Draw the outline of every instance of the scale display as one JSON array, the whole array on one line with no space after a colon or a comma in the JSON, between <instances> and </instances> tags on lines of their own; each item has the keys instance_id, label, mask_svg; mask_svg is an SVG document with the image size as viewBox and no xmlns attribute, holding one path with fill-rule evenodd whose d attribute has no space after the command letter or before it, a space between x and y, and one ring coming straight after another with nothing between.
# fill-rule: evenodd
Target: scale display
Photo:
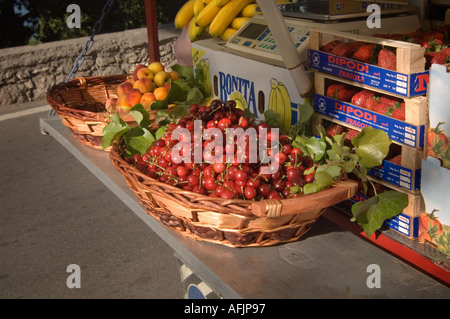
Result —
<instances>
[{"instance_id":1,"label":"scale display","mask_svg":"<svg viewBox=\"0 0 450 319\"><path fill-rule=\"evenodd\" d=\"M407 33L420 27L420 21L415 14L395 17L383 17L382 29L369 29L366 23L366 19L353 20L337 22L338 21L315 21L297 18L284 17L285 22L296 47L300 55L302 61L307 61L307 53L309 45L309 30L313 28L325 30L331 30L358 34L371 35L375 33ZM271 64L280 66L284 66L283 60L278 52L277 44L263 16L257 15L252 18L225 43L225 47L231 52L239 55Z\"/></svg>"}]
</instances>

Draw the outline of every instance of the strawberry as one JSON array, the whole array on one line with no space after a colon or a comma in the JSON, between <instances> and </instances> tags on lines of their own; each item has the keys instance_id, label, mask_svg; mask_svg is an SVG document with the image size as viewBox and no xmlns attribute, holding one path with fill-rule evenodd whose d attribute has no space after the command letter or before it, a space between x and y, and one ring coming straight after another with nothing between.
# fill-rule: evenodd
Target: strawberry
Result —
<instances>
[{"instance_id":1,"label":"strawberry","mask_svg":"<svg viewBox=\"0 0 450 319\"><path fill-rule=\"evenodd\" d=\"M392 112L392 117L400 120L405 121L405 107L400 107L402 106L395 108Z\"/></svg>"},{"instance_id":2,"label":"strawberry","mask_svg":"<svg viewBox=\"0 0 450 319\"><path fill-rule=\"evenodd\" d=\"M384 68L395 71L396 69L396 54L391 50L386 48L382 48L384 49L381 49L378 55L378 66Z\"/></svg>"},{"instance_id":3,"label":"strawberry","mask_svg":"<svg viewBox=\"0 0 450 319\"><path fill-rule=\"evenodd\" d=\"M352 58L359 61L363 62L368 63L370 62L373 56L375 45L376 44L368 44L361 47L353 54Z\"/></svg>"},{"instance_id":4,"label":"strawberry","mask_svg":"<svg viewBox=\"0 0 450 319\"><path fill-rule=\"evenodd\" d=\"M435 53L432 58L431 63L432 64L445 64L446 60L446 55L441 52L433 52Z\"/></svg>"},{"instance_id":5,"label":"strawberry","mask_svg":"<svg viewBox=\"0 0 450 319\"><path fill-rule=\"evenodd\" d=\"M344 89L348 87L348 85L343 83L335 83L337 84L332 84L328 86L326 96L336 98L337 92L340 90Z\"/></svg>"},{"instance_id":6,"label":"strawberry","mask_svg":"<svg viewBox=\"0 0 450 319\"><path fill-rule=\"evenodd\" d=\"M391 159L389 161L395 164L400 165L401 165L401 154L397 155Z\"/></svg>"},{"instance_id":7,"label":"strawberry","mask_svg":"<svg viewBox=\"0 0 450 319\"><path fill-rule=\"evenodd\" d=\"M438 32L434 32L434 33L429 34L423 37L422 40L427 42L431 40L438 40L443 41L445 37L446 36L442 33Z\"/></svg>"},{"instance_id":8,"label":"strawberry","mask_svg":"<svg viewBox=\"0 0 450 319\"><path fill-rule=\"evenodd\" d=\"M367 99L364 106L366 109L374 111L377 105L381 103L380 102L377 98L373 97L375 98L371 98Z\"/></svg>"},{"instance_id":9,"label":"strawberry","mask_svg":"<svg viewBox=\"0 0 450 319\"><path fill-rule=\"evenodd\" d=\"M337 56L344 57L348 58L352 56L355 51L354 47L349 43L338 43L333 49L331 53Z\"/></svg>"},{"instance_id":10,"label":"strawberry","mask_svg":"<svg viewBox=\"0 0 450 319\"><path fill-rule=\"evenodd\" d=\"M331 53L333 49L337 44L341 43L341 41L339 40L334 40L320 47L320 50L324 52Z\"/></svg>"},{"instance_id":11,"label":"strawberry","mask_svg":"<svg viewBox=\"0 0 450 319\"><path fill-rule=\"evenodd\" d=\"M384 115L389 115L391 107L389 104L384 103L380 103L375 107L374 111L378 113L380 113Z\"/></svg>"},{"instance_id":12,"label":"strawberry","mask_svg":"<svg viewBox=\"0 0 450 319\"><path fill-rule=\"evenodd\" d=\"M353 41L348 43L353 47L353 49L356 51L360 48L366 45L367 45L367 43L360 41Z\"/></svg>"},{"instance_id":13,"label":"strawberry","mask_svg":"<svg viewBox=\"0 0 450 319\"><path fill-rule=\"evenodd\" d=\"M445 54L441 52L427 52L425 53L426 65L426 69L428 69L430 68L432 64L445 64L447 59Z\"/></svg>"},{"instance_id":14,"label":"strawberry","mask_svg":"<svg viewBox=\"0 0 450 319\"><path fill-rule=\"evenodd\" d=\"M357 106L364 107L364 105L367 99L368 99L375 96L375 95L372 91L366 90L362 90L354 95L351 100L351 103Z\"/></svg>"},{"instance_id":15,"label":"strawberry","mask_svg":"<svg viewBox=\"0 0 450 319\"><path fill-rule=\"evenodd\" d=\"M333 137L333 136L342 134L344 131L344 127L338 124L332 123L331 125L327 127L326 132L327 136L329 137Z\"/></svg>"},{"instance_id":16,"label":"strawberry","mask_svg":"<svg viewBox=\"0 0 450 319\"><path fill-rule=\"evenodd\" d=\"M346 88L338 91L336 95L336 99L340 101L346 102L350 102L352 98L358 91L355 89L350 88Z\"/></svg>"},{"instance_id":17,"label":"strawberry","mask_svg":"<svg viewBox=\"0 0 450 319\"><path fill-rule=\"evenodd\" d=\"M387 96L381 96L380 98L380 102L382 103L386 103L392 106L393 107L398 103L400 103L401 102L397 99Z\"/></svg>"},{"instance_id":18,"label":"strawberry","mask_svg":"<svg viewBox=\"0 0 450 319\"><path fill-rule=\"evenodd\" d=\"M344 141L346 141L350 142L353 138L359 134L359 131L354 129L349 129L344 136Z\"/></svg>"},{"instance_id":19,"label":"strawberry","mask_svg":"<svg viewBox=\"0 0 450 319\"><path fill-rule=\"evenodd\" d=\"M441 49L441 53L442 53L447 57L449 57L450 55L450 47L446 48Z\"/></svg>"}]
</instances>

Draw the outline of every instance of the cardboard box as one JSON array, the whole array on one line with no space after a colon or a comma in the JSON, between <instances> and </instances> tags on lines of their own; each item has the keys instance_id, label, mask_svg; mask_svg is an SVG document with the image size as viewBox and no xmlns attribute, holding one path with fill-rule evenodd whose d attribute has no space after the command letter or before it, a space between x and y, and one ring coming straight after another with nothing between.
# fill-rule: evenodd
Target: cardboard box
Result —
<instances>
[{"instance_id":1,"label":"cardboard box","mask_svg":"<svg viewBox=\"0 0 450 319\"><path fill-rule=\"evenodd\" d=\"M305 103L304 99L300 96L288 70L285 68L268 64L247 58L231 53L224 48L223 42L215 39L199 40L192 43L193 63L195 72L203 72L202 77L211 83L206 83L205 87L210 87L211 96L225 101L238 98L242 99L250 111L254 114L257 119L263 120L265 111L269 109L270 98L270 93L272 89L271 82L275 81L284 84L289 94L290 104L289 110L292 119L291 124L297 123L299 116L299 105Z\"/></svg>"},{"instance_id":2,"label":"cardboard box","mask_svg":"<svg viewBox=\"0 0 450 319\"><path fill-rule=\"evenodd\" d=\"M433 246L445 255L450 256L450 198L449 194L450 178L450 152L447 135L450 135L450 110L449 106L450 96L450 74L448 71L450 64L446 65L438 65L434 64L430 71L429 100L429 123L427 133L427 138L425 158L422 161L422 174L421 189L425 203L425 210L421 217L422 226L419 235L419 241Z\"/></svg>"}]
</instances>

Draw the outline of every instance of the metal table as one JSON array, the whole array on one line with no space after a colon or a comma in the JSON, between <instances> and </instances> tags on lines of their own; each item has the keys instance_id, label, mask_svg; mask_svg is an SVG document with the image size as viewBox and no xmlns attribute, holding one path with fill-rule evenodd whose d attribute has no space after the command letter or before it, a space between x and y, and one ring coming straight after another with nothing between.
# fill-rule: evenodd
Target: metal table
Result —
<instances>
[{"instance_id":1,"label":"metal table","mask_svg":"<svg viewBox=\"0 0 450 319\"><path fill-rule=\"evenodd\" d=\"M336 298L450 298L450 289L444 285L383 250L364 240L329 220L326 213L317 221L312 230L297 242L264 248L233 248L186 238L163 225L145 212L134 193L127 185L124 178L112 165L106 152L93 149L78 142L69 130L61 122L59 115L40 118L40 127L61 144L83 164L173 249L176 256L210 287L219 296L224 298L263 299ZM378 265L380 287L368 288L375 274L370 265Z\"/></svg>"}]
</instances>

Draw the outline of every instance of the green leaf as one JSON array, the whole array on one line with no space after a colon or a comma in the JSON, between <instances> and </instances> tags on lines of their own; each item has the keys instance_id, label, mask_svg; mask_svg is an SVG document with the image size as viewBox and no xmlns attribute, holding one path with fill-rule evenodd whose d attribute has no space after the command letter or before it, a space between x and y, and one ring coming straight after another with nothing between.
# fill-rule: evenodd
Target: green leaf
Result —
<instances>
[{"instance_id":1,"label":"green leaf","mask_svg":"<svg viewBox=\"0 0 450 319\"><path fill-rule=\"evenodd\" d=\"M149 114L144 108L142 104L138 103L131 108L129 113L136 121L140 127L147 127L151 124L149 116Z\"/></svg>"},{"instance_id":2,"label":"green leaf","mask_svg":"<svg viewBox=\"0 0 450 319\"><path fill-rule=\"evenodd\" d=\"M299 113L299 117L298 122L300 123L304 123L308 122L314 112L314 108L313 106L312 99L310 98L304 98L304 104L298 104Z\"/></svg>"},{"instance_id":3,"label":"green leaf","mask_svg":"<svg viewBox=\"0 0 450 319\"><path fill-rule=\"evenodd\" d=\"M320 191L320 188L318 184L314 183L308 183L304 185L303 190L304 194L306 194L315 193Z\"/></svg>"},{"instance_id":4,"label":"green leaf","mask_svg":"<svg viewBox=\"0 0 450 319\"><path fill-rule=\"evenodd\" d=\"M322 165L318 167L317 166L316 174L317 176L317 172L322 172L322 171L327 173L334 179L338 178L340 176L341 172L341 167L336 165Z\"/></svg>"},{"instance_id":5,"label":"green leaf","mask_svg":"<svg viewBox=\"0 0 450 319\"><path fill-rule=\"evenodd\" d=\"M136 153L143 154L150 148L151 144L155 141L155 137L153 135L148 129L137 126L138 127L131 128L125 136L125 141L127 145L127 150L131 152L132 154Z\"/></svg>"},{"instance_id":6,"label":"green leaf","mask_svg":"<svg viewBox=\"0 0 450 319\"><path fill-rule=\"evenodd\" d=\"M159 128L158 129L155 133L155 139L157 140L161 138L164 134L168 128L167 126L163 126Z\"/></svg>"},{"instance_id":7,"label":"green leaf","mask_svg":"<svg viewBox=\"0 0 450 319\"><path fill-rule=\"evenodd\" d=\"M324 171L319 171L315 173L314 178L315 183L318 185L320 190L327 188L332 185L334 181L333 178L328 172Z\"/></svg>"},{"instance_id":8,"label":"green leaf","mask_svg":"<svg viewBox=\"0 0 450 319\"><path fill-rule=\"evenodd\" d=\"M176 64L171 67L172 70L177 72L182 79L184 79L193 78L194 76L193 66L184 66L177 64Z\"/></svg>"},{"instance_id":9,"label":"green leaf","mask_svg":"<svg viewBox=\"0 0 450 319\"><path fill-rule=\"evenodd\" d=\"M370 197L369 199L356 203L352 205L352 214L357 223L361 226L366 233L366 236L369 237L382 226L384 221L401 213L408 204L408 198L407 194L394 191L386 191L376 196Z\"/></svg>"},{"instance_id":10,"label":"green leaf","mask_svg":"<svg viewBox=\"0 0 450 319\"><path fill-rule=\"evenodd\" d=\"M192 104L197 104L201 103L204 99L204 95L200 89L201 88L195 87L194 87L189 90L187 95L185 104L191 105Z\"/></svg>"},{"instance_id":11,"label":"green leaf","mask_svg":"<svg viewBox=\"0 0 450 319\"><path fill-rule=\"evenodd\" d=\"M112 145L113 141L118 139L128 131L129 127L126 123L127 122L123 121L117 113L114 113L111 119L112 119L111 122L106 125L103 129L102 145L102 149L104 149Z\"/></svg>"},{"instance_id":12,"label":"green leaf","mask_svg":"<svg viewBox=\"0 0 450 319\"><path fill-rule=\"evenodd\" d=\"M308 153L313 160L315 162L316 162L322 159L325 154L326 148L326 142L322 139L318 139L313 136L305 143L306 148Z\"/></svg>"},{"instance_id":13,"label":"green leaf","mask_svg":"<svg viewBox=\"0 0 450 319\"><path fill-rule=\"evenodd\" d=\"M384 131L367 126L357 136L353 138L351 142L355 146L356 152L359 158L359 164L366 167L366 168L370 168L381 165L384 159L388 154L391 141L388 136Z\"/></svg>"}]
</instances>

